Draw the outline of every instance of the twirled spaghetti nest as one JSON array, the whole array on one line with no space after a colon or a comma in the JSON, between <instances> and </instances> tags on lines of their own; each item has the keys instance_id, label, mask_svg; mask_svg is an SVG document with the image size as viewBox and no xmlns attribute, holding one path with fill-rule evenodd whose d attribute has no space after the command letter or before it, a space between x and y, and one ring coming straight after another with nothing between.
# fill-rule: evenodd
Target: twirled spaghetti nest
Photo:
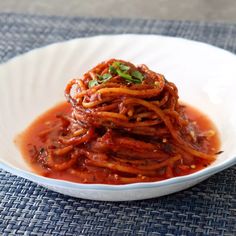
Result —
<instances>
[{"instance_id":1,"label":"twirled spaghetti nest","mask_svg":"<svg viewBox=\"0 0 236 236\"><path fill-rule=\"evenodd\" d=\"M66 99L72 106L72 115L65 117L61 117L61 132L57 144L52 148L47 149L46 165L50 168L58 170L70 169L71 173L84 177L84 182L95 182L89 174L94 170L102 172L102 177L114 183L130 183L144 181L153 181L176 176L179 167L186 165L194 165L200 158L207 164L214 160L214 153L207 153L207 147L204 143L206 139L198 130L196 125L186 117L184 106L178 103L178 91L175 84L167 81L163 75L153 72L144 65L137 66L125 61L112 59L98 65L89 71L81 78L70 81L65 90Z\"/></svg>"}]
</instances>

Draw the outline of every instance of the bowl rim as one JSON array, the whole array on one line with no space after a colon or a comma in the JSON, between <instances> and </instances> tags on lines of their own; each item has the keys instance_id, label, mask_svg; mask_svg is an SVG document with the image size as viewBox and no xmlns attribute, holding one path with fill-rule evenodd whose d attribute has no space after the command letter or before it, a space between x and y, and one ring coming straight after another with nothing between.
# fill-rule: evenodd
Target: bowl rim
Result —
<instances>
[{"instance_id":1,"label":"bowl rim","mask_svg":"<svg viewBox=\"0 0 236 236\"><path fill-rule=\"evenodd\" d=\"M63 180L50 178L39 175L33 172L24 170L14 166L6 162L0 156L0 168L13 174L21 177L35 182L42 185L48 185L61 188L75 189L98 190L104 190L115 191L126 190L141 189L152 188L167 187L171 185L184 183L186 182L193 181L196 179L206 178L236 164L236 156L234 156L225 161L220 162L213 166L212 164L204 169L188 175L180 176L160 181L152 182L142 182L127 184L118 185L104 184L89 184L79 183ZM111 34L113 35L105 34L93 36L76 38L64 41L57 42L51 43L41 47L33 49L18 55L0 64L0 69L7 64L19 60L24 56L28 56L33 53L37 53L38 51L52 47L56 47L66 43L75 43L80 40L85 40L98 38L113 37L120 37L124 38L133 37L156 37L171 40L176 40L188 43L192 43L200 45L226 53L233 58L236 59L236 55L231 52L215 46L199 41L178 37L174 37L162 35L148 34Z\"/></svg>"},{"instance_id":2,"label":"bowl rim","mask_svg":"<svg viewBox=\"0 0 236 236\"><path fill-rule=\"evenodd\" d=\"M62 45L66 43L75 43L78 41L84 41L91 39L112 37L110 38L122 37L120 38L138 37L142 38L143 37L147 37L160 38L169 40L180 41L187 43L191 43L205 47L207 47L227 54L236 60L236 55L232 52L216 46L206 43L201 41L184 38L163 35L153 34L147 34L126 33L122 34L103 34L91 36L80 37L78 38L74 38L67 40L55 42L50 43L43 46L37 47L24 52L6 60L1 63L0 64L0 70L2 66L5 66L5 64L14 62L16 60L22 59L20 58L24 56L29 56L30 54L35 53L43 49L47 49L51 47L56 47Z\"/></svg>"}]
</instances>

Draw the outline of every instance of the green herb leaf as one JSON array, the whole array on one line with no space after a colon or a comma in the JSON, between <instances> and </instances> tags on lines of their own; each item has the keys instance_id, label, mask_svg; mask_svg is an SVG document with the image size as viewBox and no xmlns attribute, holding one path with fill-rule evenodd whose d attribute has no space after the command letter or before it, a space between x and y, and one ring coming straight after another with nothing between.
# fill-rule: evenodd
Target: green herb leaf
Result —
<instances>
[{"instance_id":1,"label":"green herb leaf","mask_svg":"<svg viewBox=\"0 0 236 236\"><path fill-rule=\"evenodd\" d=\"M113 62L112 66L116 68L118 68L119 67L121 63L117 61Z\"/></svg>"},{"instance_id":2,"label":"green herb leaf","mask_svg":"<svg viewBox=\"0 0 236 236\"><path fill-rule=\"evenodd\" d=\"M133 82L132 76L128 74L123 72L119 69L116 70L116 71L119 76L131 82Z\"/></svg>"},{"instance_id":3,"label":"green herb leaf","mask_svg":"<svg viewBox=\"0 0 236 236\"><path fill-rule=\"evenodd\" d=\"M130 67L124 64L120 64L119 66L120 70L124 71L128 71L130 68Z\"/></svg>"},{"instance_id":4,"label":"green herb leaf","mask_svg":"<svg viewBox=\"0 0 236 236\"><path fill-rule=\"evenodd\" d=\"M117 61L113 62L113 63L111 67L114 67L114 69L120 69L122 71L127 71L131 68L130 67L118 61Z\"/></svg>"},{"instance_id":5,"label":"green herb leaf","mask_svg":"<svg viewBox=\"0 0 236 236\"><path fill-rule=\"evenodd\" d=\"M141 82L144 78L144 77L142 73L141 73L137 70L133 71L132 71L131 75L136 78L140 80Z\"/></svg>"},{"instance_id":6,"label":"green herb leaf","mask_svg":"<svg viewBox=\"0 0 236 236\"><path fill-rule=\"evenodd\" d=\"M144 76L140 72L136 70L131 72L131 74L128 73L129 69L130 71L130 66L124 64L118 61L116 61L112 63L112 64L109 68L109 73L116 74L123 78L129 82L134 83L141 83L144 78Z\"/></svg>"},{"instance_id":7,"label":"green herb leaf","mask_svg":"<svg viewBox=\"0 0 236 236\"><path fill-rule=\"evenodd\" d=\"M112 78L112 75L108 73L104 74L102 76L103 81L104 80L108 80Z\"/></svg>"},{"instance_id":8,"label":"green herb leaf","mask_svg":"<svg viewBox=\"0 0 236 236\"><path fill-rule=\"evenodd\" d=\"M116 68L115 67L111 65L110 67L109 65L109 73L116 74Z\"/></svg>"},{"instance_id":9,"label":"green herb leaf","mask_svg":"<svg viewBox=\"0 0 236 236\"><path fill-rule=\"evenodd\" d=\"M90 80L88 84L89 89L90 88L94 86L99 85L99 84L98 80L97 80L93 79L95 80Z\"/></svg>"},{"instance_id":10,"label":"green herb leaf","mask_svg":"<svg viewBox=\"0 0 236 236\"><path fill-rule=\"evenodd\" d=\"M97 74L98 79L99 77L99 82L103 82L103 80L107 80L113 77L112 76L112 75L108 73L101 75Z\"/></svg>"}]
</instances>

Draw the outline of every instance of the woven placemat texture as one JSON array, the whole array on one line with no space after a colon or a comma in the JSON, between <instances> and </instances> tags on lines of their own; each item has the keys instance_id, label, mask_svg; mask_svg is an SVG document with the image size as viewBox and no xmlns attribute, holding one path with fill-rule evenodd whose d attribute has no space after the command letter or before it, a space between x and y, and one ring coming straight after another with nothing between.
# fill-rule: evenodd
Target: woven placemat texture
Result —
<instances>
[{"instance_id":1,"label":"woven placemat texture","mask_svg":"<svg viewBox=\"0 0 236 236\"><path fill-rule=\"evenodd\" d=\"M236 167L232 167L187 190L164 197L142 201L128 202L101 202L78 199L62 195L39 186L31 182L12 175L4 171L0 171L0 235L6 236L11 235L133 235L164 235L168 236L175 235L236 235ZM39 47L55 42L67 40L72 38L104 34L136 33L145 34L157 34L181 37L206 42L236 53L236 24L209 23L199 22L187 22L144 20L114 19L69 18L42 16L34 16L10 14L0 14L0 61L3 62L14 56L30 50L34 48Z\"/></svg>"}]
</instances>

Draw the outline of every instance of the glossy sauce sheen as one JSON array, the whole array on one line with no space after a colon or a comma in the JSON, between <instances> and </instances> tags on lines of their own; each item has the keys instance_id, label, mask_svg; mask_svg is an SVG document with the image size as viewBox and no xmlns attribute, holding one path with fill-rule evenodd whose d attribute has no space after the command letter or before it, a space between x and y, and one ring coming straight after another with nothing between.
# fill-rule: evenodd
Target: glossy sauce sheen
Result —
<instances>
[{"instance_id":1,"label":"glossy sauce sheen","mask_svg":"<svg viewBox=\"0 0 236 236\"><path fill-rule=\"evenodd\" d=\"M63 171L59 171L51 170L47 168L43 168L39 160L37 159L35 150L39 150L45 146L43 139L39 137L39 134L49 129L53 131L49 133L51 140L56 140L58 137L58 131L59 125L57 124L61 121L57 117L57 115L66 115L71 113L71 108L70 104L66 103L61 103L46 112L35 120L22 134L17 137L16 142L17 146L19 147L21 152L34 171L40 175L52 178L65 180L82 183L85 182L83 175L76 175L67 170ZM192 120L196 122L201 132L212 130L216 132L214 136L209 139L208 146L203 148L216 153L219 149L220 143L218 135L215 127L211 121L204 115L200 112L191 106L186 105L185 109L187 117ZM203 160L204 159L200 159L192 165L180 165L177 172L174 176L178 176L190 174L200 170L206 167L210 163ZM117 182L112 180L106 181L106 171L101 168L97 167L90 167L89 171L91 176L90 181L86 181L86 183L102 183L117 184ZM163 176L159 179L167 179L169 176Z\"/></svg>"}]
</instances>

